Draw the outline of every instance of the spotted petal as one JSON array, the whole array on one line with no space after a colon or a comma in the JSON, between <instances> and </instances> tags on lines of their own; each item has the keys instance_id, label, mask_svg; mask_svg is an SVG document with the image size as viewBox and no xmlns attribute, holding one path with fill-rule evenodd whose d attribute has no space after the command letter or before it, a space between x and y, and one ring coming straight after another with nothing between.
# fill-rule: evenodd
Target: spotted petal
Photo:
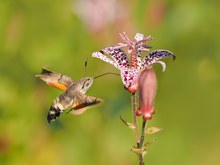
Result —
<instances>
[{"instance_id":1,"label":"spotted petal","mask_svg":"<svg viewBox=\"0 0 220 165\"><path fill-rule=\"evenodd\" d=\"M137 80L140 73L140 71L136 69L132 68L125 68L121 70L121 78L123 83L125 87L125 88L129 88L129 87L137 85Z\"/></svg>"},{"instance_id":2,"label":"spotted petal","mask_svg":"<svg viewBox=\"0 0 220 165\"><path fill-rule=\"evenodd\" d=\"M120 69L115 61L112 60L106 56L101 52L94 52L93 54L92 52L92 57L98 58L114 66L118 69Z\"/></svg>"},{"instance_id":3,"label":"spotted petal","mask_svg":"<svg viewBox=\"0 0 220 165\"><path fill-rule=\"evenodd\" d=\"M119 48L112 46L108 47L105 48L101 51L109 55L113 58L117 65L117 68L124 68L129 67L129 64L127 56L123 50Z\"/></svg>"},{"instance_id":4,"label":"spotted petal","mask_svg":"<svg viewBox=\"0 0 220 165\"><path fill-rule=\"evenodd\" d=\"M156 50L151 52L150 51L149 55L145 56L142 62L142 69L144 69L148 67L157 62L159 63L160 63L162 62L158 62L161 59L172 56L173 58L173 60L175 60L175 56L172 52L165 50Z\"/></svg>"}]
</instances>

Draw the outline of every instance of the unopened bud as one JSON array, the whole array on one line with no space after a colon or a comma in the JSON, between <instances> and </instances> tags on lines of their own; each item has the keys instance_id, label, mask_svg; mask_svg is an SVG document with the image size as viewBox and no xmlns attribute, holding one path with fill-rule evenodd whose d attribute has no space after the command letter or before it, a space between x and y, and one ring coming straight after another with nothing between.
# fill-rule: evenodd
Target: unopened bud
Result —
<instances>
[{"instance_id":1,"label":"unopened bud","mask_svg":"<svg viewBox=\"0 0 220 165\"><path fill-rule=\"evenodd\" d=\"M155 113L154 110L154 101L156 93L157 86L157 82L156 75L153 69L154 68L146 68L141 74L138 82L139 90L139 97L140 111L142 111L143 118L144 120L148 120L152 119L152 115Z\"/></svg>"},{"instance_id":2,"label":"unopened bud","mask_svg":"<svg viewBox=\"0 0 220 165\"><path fill-rule=\"evenodd\" d=\"M139 107L136 111L136 116L141 116L142 114L142 112L140 108Z\"/></svg>"}]
</instances>

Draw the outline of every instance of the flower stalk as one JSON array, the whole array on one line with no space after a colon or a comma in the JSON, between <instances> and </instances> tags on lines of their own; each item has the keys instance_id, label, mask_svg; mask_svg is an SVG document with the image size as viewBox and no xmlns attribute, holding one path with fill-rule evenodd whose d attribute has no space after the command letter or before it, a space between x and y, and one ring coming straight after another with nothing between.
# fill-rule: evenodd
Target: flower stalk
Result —
<instances>
[{"instance_id":1,"label":"flower stalk","mask_svg":"<svg viewBox=\"0 0 220 165\"><path fill-rule=\"evenodd\" d=\"M143 151L139 156L139 163L140 165L144 165L144 157L146 150L145 152L144 146L145 136L145 132L147 124L147 120L143 120L142 123L142 131L141 135L139 148L143 149Z\"/></svg>"},{"instance_id":2,"label":"flower stalk","mask_svg":"<svg viewBox=\"0 0 220 165\"><path fill-rule=\"evenodd\" d=\"M137 147L139 147L140 141L138 127L138 125L136 113L136 93L132 93L131 95L132 105L132 110L133 120L134 130L136 141Z\"/></svg>"}]
</instances>

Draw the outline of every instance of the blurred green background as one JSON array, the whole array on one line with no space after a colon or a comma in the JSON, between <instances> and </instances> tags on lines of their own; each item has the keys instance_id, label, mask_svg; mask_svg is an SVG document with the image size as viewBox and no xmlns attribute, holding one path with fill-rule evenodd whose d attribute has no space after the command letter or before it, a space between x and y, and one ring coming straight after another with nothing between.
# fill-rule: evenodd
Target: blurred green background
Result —
<instances>
[{"instance_id":1,"label":"blurred green background","mask_svg":"<svg viewBox=\"0 0 220 165\"><path fill-rule=\"evenodd\" d=\"M199 0L189 1L159 0L119 1L83 0L79 1L65 0L61 1L57 0L0 0L0 165L68 165L72 164L81 165L129 165L138 164L136 155L130 152L130 147L136 144L133 132L121 123L119 116L122 115L126 120L131 121L130 95L123 88L120 78L113 76L108 76L97 79L87 94L106 100L103 105L88 111L82 116L63 115L53 123L49 125L46 120L48 109L54 98L58 96L61 92L48 86L33 75L40 73L41 67L46 66L50 69L68 75L74 79L79 80L84 74L84 60L89 56L87 71L87 76L94 76L108 71L119 72L114 67L96 59L90 57L92 52L97 51L106 46L115 44L120 41L118 33L125 31L131 39L138 32L146 35L151 35L155 38L150 44L155 49L166 49L174 52L177 58L174 62L170 59L165 59L167 66L166 72L162 73L160 65L154 65L158 78L158 90L155 105L156 111L153 120L149 122L149 126L157 126L165 129L161 132L147 139L156 138L156 142L150 146L146 158L146 164L155 165L220 165L220 159L220 38L220 0L205 1Z\"/></svg>"}]
</instances>

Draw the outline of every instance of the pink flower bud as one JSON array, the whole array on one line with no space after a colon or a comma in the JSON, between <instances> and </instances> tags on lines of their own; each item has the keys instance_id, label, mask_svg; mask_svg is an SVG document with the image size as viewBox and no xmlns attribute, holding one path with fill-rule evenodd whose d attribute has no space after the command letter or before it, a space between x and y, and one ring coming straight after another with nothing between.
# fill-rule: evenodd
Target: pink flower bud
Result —
<instances>
[{"instance_id":1,"label":"pink flower bud","mask_svg":"<svg viewBox=\"0 0 220 165\"><path fill-rule=\"evenodd\" d=\"M141 116L142 115L142 111L138 108L136 111L136 116Z\"/></svg>"},{"instance_id":2,"label":"pink flower bud","mask_svg":"<svg viewBox=\"0 0 220 165\"><path fill-rule=\"evenodd\" d=\"M138 83L136 82L130 86L127 90L131 93L133 93L137 92L138 88Z\"/></svg>"},{"instance_id":3,"label":"pink flower bud","mask_svg":"<svg viewBox=\"0 0 220 165\"><path fill-rule=\"evenodd\" d=\"M152 118L152 114L148 113L146 113L142 116L143 120L151 120Z\"/></svg>"},{"instance_id":4,"label":"pink flower bud","mask_svg":"<svg viewBox=\"0 0 220 165\"><path fill-rule=\"evenodd\" d=\"M152 119L152 115L155 113L154 108L154 101L156 93L157 85L157 80L156 75L152 67L150 68L146 68L141 74L139 78L138 84L139 90L139 107L138 109L142 112L143 118L144 120L148 120Z\"/></svg>"}]
</instances>

